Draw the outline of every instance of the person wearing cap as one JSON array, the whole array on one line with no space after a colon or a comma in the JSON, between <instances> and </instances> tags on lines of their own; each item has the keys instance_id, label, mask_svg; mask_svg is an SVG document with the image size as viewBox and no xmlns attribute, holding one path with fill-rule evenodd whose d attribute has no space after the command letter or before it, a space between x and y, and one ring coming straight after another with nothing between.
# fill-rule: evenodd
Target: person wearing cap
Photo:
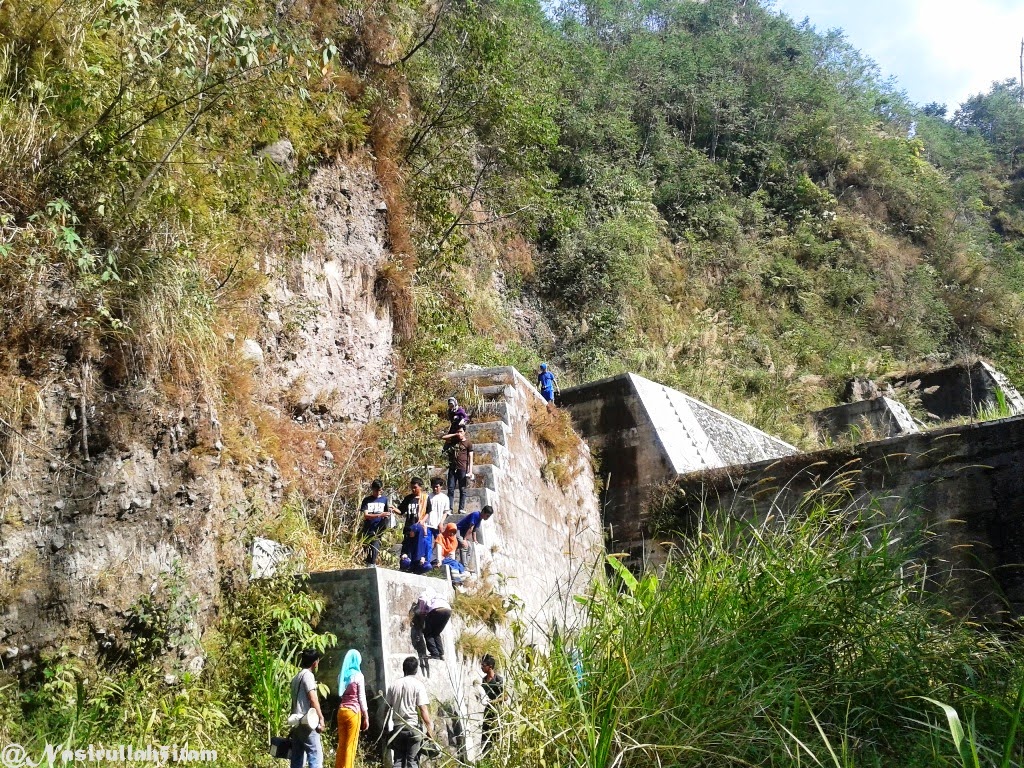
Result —
<instances>
[{"instance_id":1,"label":"person wearing cap","mask_svg":"<svg viewBox=\"0 0 1024 768\"><path fill-rule=\"evenodd\" d=\"M300 718L299 724L294 726L290 734L292 745L290 751L290 768L302 768L305 763L311 768L322 768L322 759L323 753L320 735L323 729L324 720L317 693L317 686L314 674L318 666L321 655L316 649L307 649L302 651L300 662L301 671L291 680L291 715ZM317 724L311 728L308 722L308 716L311 710L316 711L313 721Z\"/></svg>"},{"instance_id":2,"label":"person wearing cap","mask_svg":"<svg viewBox=\"0 0 1024 768\"><path fill-rule=\"evenodd\" d=\"M460 405L455 397L450 397L447 402L448 408L447 415L450 422L449 433L453 433L461 426L466 426L469 420L466 410Z\"/></svg>"},{"instance_id":3,"label":"person wearing cap","mask_svg":"<svg viewBox=\"0 0 1024 768\"><path fill-rule=\"evenodd\" d=\"M559 391L554 374L549 371L546 363L541 363L538 375L538 387L543 398L549 403L554 403L555 394Z\"/></svg>"}]
</instances>

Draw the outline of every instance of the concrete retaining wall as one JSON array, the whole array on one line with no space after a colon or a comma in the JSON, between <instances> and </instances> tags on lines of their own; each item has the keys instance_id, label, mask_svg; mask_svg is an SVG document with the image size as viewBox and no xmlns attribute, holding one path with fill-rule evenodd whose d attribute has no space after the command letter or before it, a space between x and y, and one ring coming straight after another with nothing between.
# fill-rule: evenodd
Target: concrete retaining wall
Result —
<instances>
[{"instance_id":1,"label":"concrete retaining wall","mask_svg":"<svg viewBox=\"0 0 1024 768\"><path fill-rule=\"evenodd\" d=\"M617 551L629 551L635 559L644 560L648 555L649 538L639 534L637 522L652 492L684 473L795 453L796 449L786 443L678 391L633 374L622 375L564 390L559 401L571 414L576 427L599 458L604 490L603 509L607 535Z\"/></svg>"},{"instance_id":2,"label":"concrete retaining wall","mask_svg":"<svg viewBox=\"0 0 1024 768\"><path fill-rule=\"evenodd\" d=\"M837 492L839 500L863 500L869 496L890 514L907 513L908 524L928 529L933 534L922 546L921 554L928 560L933 585L946 591L960 612L984 621L999 622L1024 616L1024 416L903 436L844 449L836 449L686 475L677 482L686 499L673 514L655 522L646 506L638 517L632 533L650 543L671 538L670 533L688 530L702 510L726 510L735 516L759 515L794 509L805 494L812 491ZM664 547L653 546L648 549L663 553Z\"/></svg>"}]
</instances>

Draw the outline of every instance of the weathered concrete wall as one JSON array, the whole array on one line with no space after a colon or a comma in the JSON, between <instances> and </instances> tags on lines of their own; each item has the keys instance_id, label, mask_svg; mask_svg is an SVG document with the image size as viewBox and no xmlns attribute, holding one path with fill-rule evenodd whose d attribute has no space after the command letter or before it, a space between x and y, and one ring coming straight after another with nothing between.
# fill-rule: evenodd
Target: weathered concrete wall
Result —
<instances>
[{"instance_id":1,"label":"weathered concrete wall","mask_svg":"<svg viewBox=\"0 0 1024 768\"><path fill-rule=\"evenodd\" d=\"M387 712L383 697L388 687L403 676L402 663L407 656L418 656L411 639L410 608L419 594L429 587L452 601L452 589L444 579L409 574L387 569L366 568L353 570L313 573L310 578L310 587L324 596L326 605L317 630L335 633L338 638L337 648L321 661L317 678L331 689L324 714L335 728L338 698L337 679L344 654L352 647L363 655L362 668L367 681L367 696L371 714L371 729L367 738L383 751L381 740ZM456 614L442 634L445 653L445 661L430 660L428 671L419 673L429 692L434 713L443 713L446 709L457 714L466 729L470 754L474 753L479 743L479 727L482 717L477 659L461 659L455 651L455 640L466 626Z\"/></svg>"},{"instance_id":2,"label":"weathered concrete wall","mask_svg":"<svg viewBox=\"0 0 1024 768\"><path fill-rule=\"evenodd\" d=\"M579 615L572 596L588 589L595 565L603 552L603 538L595 480L588 448L581 439L568 461L573 477L565 486L545 477L546 456L530 430L531 409L547 408L538 391L513 367L469 370L452 376L454 383L475 393L469 435L475 447L476 476L469 512L491 503L496 515L484 524L482 535L483 546L477 547L481 563L502 579L501 589L523 600L523 617L539 631L532 640L539 642L550 628L574 622Z\"/></svg>"},{"instance_id":3,"label":"weathered concrete wall","mask_svg":"<svg viewBox=\"0 0 1024 768\"><path fill-rule=\"evenodd\" d=\"M854 442L869 439L882 439L919 431L910 414L902 404L885 396L831 407L812 413L811 417L819 431L833 439L854 438Z\"/></svg>"},{"instance_id":4,"label":"weathered concrete wall","mask_svg":"<svg viewBox=\"0 0 1024 768\"><path fill-rule=\"evenodd\" d=\"M604 489L603 510L609 538L618 550L626 551L643 561L650 539L638 534L636 523L642 505L654 489L687 472L794 453L795 448L682 393L633 374L626 374L561 391L560 404L570 412L577 429L600 459Z\"/></svg>"},{"instance_id":5,"label":"weathered concrete wall","mask_svg":"<svg viewBox=\"0 0 1024 768\"><path fill-rule=\"evenodd\" d=\"M978 360L969 365L961 364L933 370L909 373L889 378L892 384L903 387L914 384L914 391L920 399L922 407L929 413L943 420L974 416L980 408L993 407L997 404L997 391L1002 390L1008 408L1013 415L1024 414L1024 399L1005 376L985 361Z\"/></svg>"},{"instance_id":6,"label":"weathered concrete wall","mask_svg":"<svg viewBox=\"0 0 1024 768\"><path fill-rule=\"evenodd\" d=\"M645 506L636 522L635 533L648 541L665 539L671 531L686 531L703 509L726 510L735 515L765 515L775 510L793 510L805 494L818 489L840 493L839 499L863 499L870 495L889 513L910 512L909 521L932 532L922 548L935 587L946 590L962 613L992 622L1024 616L1024 467L1024 416L921 433L861 445L687 475L678 481L686 500L673 514L655 521Z\"/></svg>"}]
</instances>

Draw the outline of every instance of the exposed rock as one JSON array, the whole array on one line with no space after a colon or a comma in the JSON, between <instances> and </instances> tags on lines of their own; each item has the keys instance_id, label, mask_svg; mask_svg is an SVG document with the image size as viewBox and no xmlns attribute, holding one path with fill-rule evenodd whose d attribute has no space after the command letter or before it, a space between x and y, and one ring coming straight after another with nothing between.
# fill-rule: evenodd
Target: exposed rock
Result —
<instances>
[{"instance_id":1,"label":"exposed rock","mask_svg":"<svg viewBox=\"0 0 1024 768\"><path fill-rule=\"evenodd\" d=\"M272 279L266 316L274 334L284 334L281 343L287 345L291 358L282 356L272 368L275 383L295 417L311 409L336 421L365 422L378 415L385 388L392 375L393 334L390 307L378 299L376 289L378 270L390 258L383 245L386 239L385 223L376 206L383 196L370 168L361 164L344 165L337 162L319 169L309 182L309 197L323 233L323 240L296 260L285 263L267 262Z\"/></svg>"},{"instance_id":2,"label":"exposed rock","mask_svg":"<svg viewBox=\"0 0 1024 768\"><path fill-rule=\"evenodd\" d=\"M252 339L245 339L242 345L241 354L242 359L260 368L264 366L264 353L262 348L258 342Z\"/></svg>"},{"instance_id":3,"label":"exposed rock","mask_svg":"<svg viewBox=\"0 0 1024 768\"><path fill-rule=\"evenodd\" d=\"M296 167L294 147L289 139L282 139L265 146L260 150L260 154L269 159L282 169L288 172L294 171Z\"/></svg>"}]
</instances>

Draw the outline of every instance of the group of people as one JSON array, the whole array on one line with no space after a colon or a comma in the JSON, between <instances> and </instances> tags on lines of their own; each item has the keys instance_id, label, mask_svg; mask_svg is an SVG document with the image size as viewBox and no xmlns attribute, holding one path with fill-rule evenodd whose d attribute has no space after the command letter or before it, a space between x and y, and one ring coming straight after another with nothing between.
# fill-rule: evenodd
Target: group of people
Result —
<instances>
[{"instance_id":1,"label":"group of people","mask_svg":"<svg viewBox=\"0 0 1024 768\"><path fill-rule=\"evenodd\" d=\"M426 493L422 478L412 477L409 492L396 507L384 493L381 480L372 481L370 494L361 501L360 510L363 516L363 535L366 542L366 565L377 565L383 533L390 527L392 514L399 514L404 520L399 566L401 570L416 573L424 573L438 567L446 566L457 576L466 572L464 554L475 540L481 522L495 514L490 504L466 516L468 481L473 479L473 446L466 436L468 414L453 396L448 401L449 429L441 437L448 460L447 482L438 477L431 479L431 494ZM458 513L462 516L457 522L447 520L454 513L456 490L459 494Z\"/></svg>"},{"instance_id":2,"label":"group of people","mask_svg":"<svg viewBox=\"0 0 1024 768\"><path fill-rule=\"evenodd\" d=\"M434 730L428 691L418 675L422 664L414 655L403 660L403 677L388 687L385 697L388 710L385 732L395 768L417 768L424 740L430 738ZM302 652L299 672L291 681L291 705L289 722L294 724L289 735L291 743L289 754L290 768L323 768L323 751L321 737L326 722L318 695L315 674L322 656L318 651L311 649ZM338 737L335 768L354 768L359 734L370 728L365 678L361 670L361 653L351 648L345 655L336 687L340 698L337 716ZM493 746L498 721L496 704L504 694L504 680L496 672L496 660L489 654L481 658L482 688L486 701L484 712L481 746L485 753Z\"/></svg>"}]
</instances>

